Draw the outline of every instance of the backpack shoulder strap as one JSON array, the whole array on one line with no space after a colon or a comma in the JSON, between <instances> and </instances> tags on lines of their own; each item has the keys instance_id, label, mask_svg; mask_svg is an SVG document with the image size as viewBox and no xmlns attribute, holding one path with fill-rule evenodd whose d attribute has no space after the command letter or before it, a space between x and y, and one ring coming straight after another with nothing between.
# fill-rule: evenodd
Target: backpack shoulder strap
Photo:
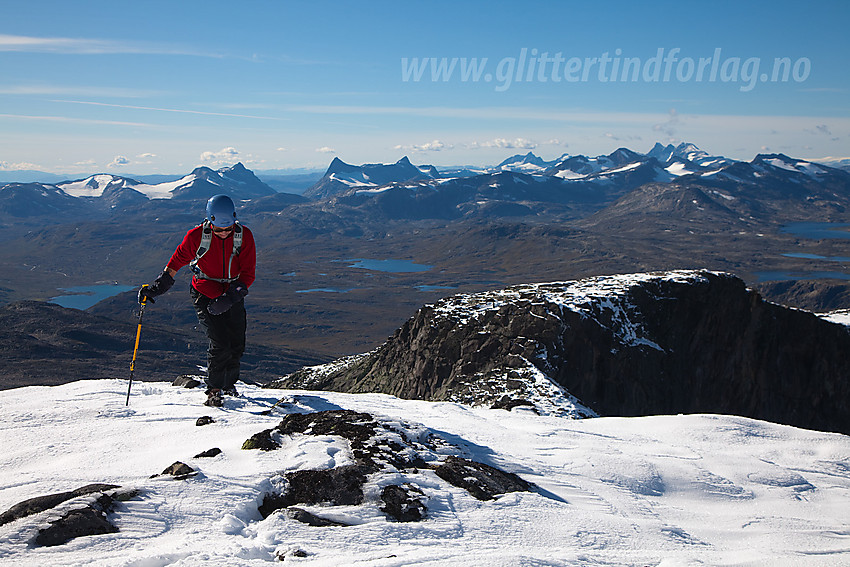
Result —
<instances>
[{"instance_id":1,"label":"backpack shoulder strap","mask_svg":"<svg viewBox=\"0 0 850 567\"><path fill-rule=\"evenodd\" d=\"M201 226L203 227L202 232L201 240L199 244L194 261L196 262L211 248L212 228L209 221L205 221Z\"/></svg>"},{"instance_id":2,"label":"backpack shoulder strap","mask_svg":"<svg viewBox=\"0 0 850 567\"><path fill-rule=\"evenodd\" d=\"M241 250L243 234L243 228L237 220L234 224L233 247L232 255L238 255Z\"/></svg>"}]
</instances>

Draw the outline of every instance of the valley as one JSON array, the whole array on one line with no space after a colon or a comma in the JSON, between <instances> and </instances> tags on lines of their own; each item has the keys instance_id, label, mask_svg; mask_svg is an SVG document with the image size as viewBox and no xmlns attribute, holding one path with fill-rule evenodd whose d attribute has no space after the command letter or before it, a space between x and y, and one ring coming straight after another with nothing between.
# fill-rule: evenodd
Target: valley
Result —
<instances>
[{"instance_id":1,"label":"valley","mask_svg":"<svg viewBox=\"0 0 850 567\"><path fill-rule=\"evenodd\" d=\"M239 219L253 230L258 242L258 278L248 298L250 343L267 347L292 349L320 361L375 349L422 305L453 294L486 291L516 284L571 280L595 275L683 269L704 269L734 273L769 299L816 311L850 307L842 260L850 255L850 240L784 230L792 222L847 222L850 203L850 173L783 157L760 156L748 163L713 157L686 146L654 149L656 156L623 150L602 159L571 156L560 164L529 165L529 156L516 156L489 172L447 172L436 178L434 167L391 164L381 178L371 169L334 162L317 186L318 200L276 192L242 167L198 171L182 179L184 187L169 186L188 198L144 199L127 183L108 182L74 205L98 209L90 220L67 225L42 214L16 218L8 209L0 209L3 232L1 301L46 300L59 294L58 289L106 282L137 286L155 278L184 234L202 219L205 196L225 188L240 200ZM189 272L183 269L173 290L148 310L148 321L185 333L197 333L195 316L188 302ZM98 302L89 313L130 322L138 315L134 290ZM357 259L410 262L431 268L415 272L352 266ZM108 211L97 201L105 196L113 198ZM392 178L399 170L412 178ZM15 186L0 188L0 198ZM675 177L666 170L691 173Z\"/></svg>"}]
</instances>

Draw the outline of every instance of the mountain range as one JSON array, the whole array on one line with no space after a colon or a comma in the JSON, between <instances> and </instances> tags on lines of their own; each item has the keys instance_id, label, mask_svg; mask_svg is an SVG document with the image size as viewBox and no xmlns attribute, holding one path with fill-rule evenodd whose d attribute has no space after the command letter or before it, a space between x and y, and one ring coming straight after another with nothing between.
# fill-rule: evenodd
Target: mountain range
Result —
<instances>
[{"instance_id":1,"label":"mountain range","mask_svg":"<svg viewBox=\"0 0 850 567\"><path fill-rule=\"evenodd\" d=\"M201 167L175 181L149 182L105 174L52 184L13 183L0 187L1 267L0 302L50 299L58 289L107 282L137 285L157 275L184 233L202 219L207 196L224 191L237 200L239 218L253 229L260 242L260 276L251 293L254 340L268 346L285 345L326 358L370 350L397 328L415 308L453 292L474 292L530 282L567 280L602 274L702 268L734 273L775 301L809 309L850 308L850 292L840 259L850 256L840 232L830 231L831 238L800 237L785 230L793 222L850 222L850 172L779 154L762 154L747 162L704 153L692 144L656 145L646 154L623 148L604 156L565 155L549 163L528 152L489 168L442 171L402 159L395 163L352 165L336 158L305 195L277 192L242 165L216 170ZM154 311L185 332L194 332L195 319L179 292L164 297ZM132 317L136 301L130 292L101 302L91 309L104 317ZM416 272L358 268L348 259L405 260L426 267ZM781 279L792 280L787 286L769 283Z\"/></svg>"},{"instance_id":2,"label":"mountain range","mask_svg":"<svg viewBox=\"0 0 850 567\"><path fill-rule=\"evenodd\" d=\"M713 156L688 143L664 146L658 143L645 155L623 147L604 156L565 155L548 163L530 152L508 158L497 166L472 173L441 172L432 166L414 166L406 156L394 164L350 165L335 157L322 178L303 193L310 202L331 199L330 205L357 209L386 218L459 218L467 216L508 217L550 214L567 218L586 217L649 183L700 188L709 200L722 207L745 193L752 199L792 197L845 204L850 176L846 171L777 154L758 155L750 162L740 162L721 156ZM67 212L73 218L88 211L95 217L139 207L146 202L166 199L200 201L218 193L227 193L238 201L266 211L304 201L281 196L240 163L217 171L201 166L178 180L152 184L110 174L98 174L82 179L54 183L11 183L0 187L0 221L62 219L56 212Z\"/></svg>"}]
</instances>

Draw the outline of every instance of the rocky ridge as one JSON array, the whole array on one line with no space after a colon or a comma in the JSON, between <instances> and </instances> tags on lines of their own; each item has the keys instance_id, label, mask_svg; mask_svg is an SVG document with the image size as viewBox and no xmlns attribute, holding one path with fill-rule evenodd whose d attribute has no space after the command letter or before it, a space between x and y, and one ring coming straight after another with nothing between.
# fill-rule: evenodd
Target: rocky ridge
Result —
<instances>
[{"instance_id":1,"label":"rocky ridge","mask_svg":"<svg viewBox=\"0 0 850 567\"><path fill-rule=\"evenodd\" d=\"M529 406L541 413L579 417L598 415L628 416L687 413L726 413L825 431L850 432L849 386L845 379L850 371L850 334L844 326L821 319L814 314L769 303L731 274L706 271L674 271L598 277L568 282L523 285L477 294L460 294L423 307L377 350L328 365L305 368L282 379L273 386L360 392L377 391L412 399L461 401L504 407Z\"/></svg>"}]
</instances>

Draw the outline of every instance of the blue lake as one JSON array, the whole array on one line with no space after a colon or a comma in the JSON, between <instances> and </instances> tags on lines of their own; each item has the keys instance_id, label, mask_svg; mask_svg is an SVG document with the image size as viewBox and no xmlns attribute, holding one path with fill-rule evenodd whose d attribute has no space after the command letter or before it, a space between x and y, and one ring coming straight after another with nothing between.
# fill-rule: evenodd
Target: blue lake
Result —
<instances>
[{"instance_id":1,"label":"blue lake","mask_svg":"<svg viewBox=\"0 0 850 567\"><path fill-rule=\"evenodd\" d=\"M434 285L420 285L415 287L417 290L425 292L432 291L439 291L446 290L457 289L456 286Z\"/></svg>"},{"instance_id":2,"label":"blue lake","mask_svg":"<svg viewBox=\"0 0 850 567\"><path fill-rule=\"evenodd\" d=\"M346 293L351 291L356 288L343 289L333 288L314 288L312 289L300 290L296 290L295 294L296 293L315 293L319 292L328 293Z\"/></svg>"},{"instance_id":3,"label":"blue lake","mask_svg":"<svg viewBox=\"0 0 850 567\"><path fill-rule=\"evenodd\" d=\"M846 274L841 272L824 271L812 272L799 272L777 271L766 271L764 272L755 272L759 282L780 281L805 280L814 279L835 279L850 280L850 274Z\"/></svg>"},{"instance_id":4,"label":"blue lake","mask_svg":"<svg viewBox=\"0 0 850 567\"><path fill-rule=\"evenodd\" d=\"M130 286L124 285L110 284L106 285L80 286L65 288L56 288L66 294L58 296L49 299L49 302L65 307L83 310L93 306L103 300L121 293L135 289L138 286Z\"/></svg>"},{"instance_id":5,"label":"blue lake","mask_svg":"<svg viewBox=\"0 0 850 567\"><path fill-rule=\"evenodd\" d=\"M847 229L850 225L846 223L814 222L801 222L799 223L792 223L781 228L780 232L811 239L850 239L850 233Z\"/></svg>"},{"instance_id":6,"label":"blue lake","mask_svg":"<svg viewBox=\"0 0 850 567\"><path fill-rule=\"evenodd\" d=\"M823 260L833 262L850 262L850 257L834 256L830 257L807 253L786 253L781 256L792 258L808 259L817 260Z\"/></svg>"},{"instance_id":7,"label":"blue lake","mask_svg":"<svg viewBox=\"0 0 850 567\"><path fill-rule=\"evenodd\" d=\"M430 265L415 264L413 261L388 259L384 260L364 259L352 259L348 262L353 262L349 267L392 273L403 273L424 272L434 268Z\"/></svg>"}]
</instances>

